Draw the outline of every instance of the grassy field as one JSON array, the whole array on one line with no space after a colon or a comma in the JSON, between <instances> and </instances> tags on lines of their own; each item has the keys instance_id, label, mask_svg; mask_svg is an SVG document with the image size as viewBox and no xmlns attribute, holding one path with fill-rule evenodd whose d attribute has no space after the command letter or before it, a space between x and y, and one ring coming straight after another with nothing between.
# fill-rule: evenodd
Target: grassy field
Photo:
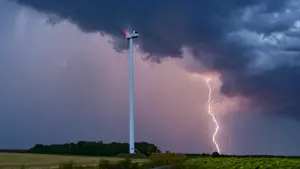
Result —
<instances>
[{"instance_id":1,"label":"grassy field","mask_svg":"<svg viewBox=\"0 0 300 169\"><path fill-rule=\"evenodd\" d=\"M183 163L181 169L300 169L300 157L299 159L291 158L279 158L273 157L275 158L253 157L246 158L230 157L215 158L209 157L200 157L202 158L197 158L189 159Z\"/></svg>"},{"instance_id":2,"label":"grassy field","mask_svg":"<svg viewBox=\"0 0 300 169\"><path fill-rule=\"evenodd\" d=\"M0 168L8 168L10 169L15 168L19 168L23 165L29 166L31 168L55 168L61 163L73 161L77 164L84 165L90 165L97 164L100 159L110 160L108 161L117 162L123 159L122 158L112 157L94 157L74 156L52 155L29 154L17 153L0 153ZM145 159L136 159L133 161L138 162L144 162L147 160Z\"/></svg>"},{"instance_id":3,"label":"grassy field","mask_svg":"<svg viewBox=\"0 0 300 169\"><path fill-rule=\"evenodd\" d=\"M278 157L199 157L195 158L189 158L184 160L182 164L176 167L176 169L300 169L300 158L290 158L286 157L282 158ZM99 160L107 160L115 164L124 158L110 157L94 157L74 156L52 155L29 154L13 153L0 153L0 169L19 169L25 165L27 169L49 169L58 168L59 164L68 162L72 161L79 165L86 166L85 169L92 169L87 165L94 165L96 166L91 168L97 168L96 164L98 164ZM159 155L159 154L154 157L150 158L152 162L158 160L163 163L159 165L166 165L170 164L172 158L167 154L168 158L164 158L165 155ZM142 163L147 165L150 163L145 163L150 159L135 159L132 161ZM164 159L168 159L166 164Z\"/></svg>"}]
</instances>

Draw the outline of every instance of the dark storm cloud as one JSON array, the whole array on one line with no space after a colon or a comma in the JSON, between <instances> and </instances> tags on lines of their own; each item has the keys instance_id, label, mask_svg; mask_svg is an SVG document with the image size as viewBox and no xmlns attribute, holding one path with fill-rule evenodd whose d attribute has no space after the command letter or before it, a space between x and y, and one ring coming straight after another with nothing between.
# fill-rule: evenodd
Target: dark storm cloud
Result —
<instances>
[{"instance_id":1,"label":"dark storm cloud","mask_svg":"<svg viewBox=\"0 0 300 169\"><path fill-rule=\"evenodd\" d=\"M150 1L144 0L134 1L114 0L106 1L92 0L84 2L77 0L17 0L18 3L49 14L54 14L75 24L85 32L103 32L123 39L122 28L132 27L139 31L142 37L138 42L143 51L161 57L171 56L180 57L182 45L192 49L194 55L208 68L220 72L223 80L222 92L229 96L242 95L250 99L254 106L262 107L264 111L289 115L293 117L300 118L299 112L300 108L300 92L297 88L300 80L298 75L300 67L298 67L299 47L295 42L299 42L299 29L295 25L295 21L300 17L298 1L278 0L233 0L229 1L219 0L188 0L184 1L168 0L162 1L154 0ZM115 39L116 47L121 51L126 45L126 41Z\"/></svg>"},{"instance_id":2,"label":"dark storm cloud","mask_svg":"<svg viewBox=\"0 0 300 169\"><path fill-rule=\"evenodd\" d=\"M179 56L182 45L197 46L203 44L218 42L223 36L228 29L232 29L232 25L228 24L230 16L239 11L247 7L261 4L265 6L264 11L279 10L284 6L284 1L280 2L274 2L270 0L261 1L257 0L240 1L234 0L229 3L219 0L212 0L199 1L195 0L183 1L173 1L168 0L162 2L157 0L153 1L121 1L115 0L102 2L95 0L83 3L80 1L61 1L57 0L53 1L17 0L19 3L31 6L38 10L55 14L76 24L84 31L89 32L100 31L122 37L124 36L121 30L122 28L133 27L139 31L143 38L140 43L141 46L144 51L157 54L163 56Z\"/></svg>"}]
</instances>

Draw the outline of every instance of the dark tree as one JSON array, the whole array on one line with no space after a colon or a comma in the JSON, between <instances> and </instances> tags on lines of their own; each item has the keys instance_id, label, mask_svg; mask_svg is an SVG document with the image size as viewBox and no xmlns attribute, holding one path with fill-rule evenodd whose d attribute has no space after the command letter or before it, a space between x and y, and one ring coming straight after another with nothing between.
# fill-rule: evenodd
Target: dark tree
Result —
<instances>
[{"instance_id":1,"label":"dark tree","mask_svg":"<svg viewBox=\"0 0 300 169\"><path fill-rule=\"evenodd\" d=\"M116 155L124 153L124 154L128 153L128 149L129 145L128 143L120 143L116 142L108 143L103 143L102 141L94 142L82 141L78 141L80 142L74 143L56 144L50 145L46 145L38 144L33 147L29 150L30 153L49 154L57 154L78 155L99 156L116 156ZM157 146L153 144L145 142L141 142L139 143L135 143L136 151L138 154L142 154L148 156L155 152L160 152L160 151Z\"/></svg>"},{"instance_id":2,"label":"dark tree","mask_svg":"<svg viewBox=\"0 0 300 169\"><path fill-rule=\"evenodd\" d=\"M217 157L221 155L217 152L213 152L212 155L212 157Z\"/></svg>"}]
</instances>

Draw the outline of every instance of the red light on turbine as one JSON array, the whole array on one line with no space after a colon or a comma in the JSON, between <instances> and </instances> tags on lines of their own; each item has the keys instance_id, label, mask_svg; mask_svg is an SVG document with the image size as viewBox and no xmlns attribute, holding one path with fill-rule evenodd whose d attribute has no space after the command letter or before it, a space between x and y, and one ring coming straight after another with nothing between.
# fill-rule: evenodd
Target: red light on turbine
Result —
<instances>
[{"instance_id":1,"label":"red light on turbine","mask_svg":"<svg viewBox=\"0 0 300 169\"><path fill-rule=\"evenodd\" d=\"M123 32L126 36L127 35L130 33L126 30L123 30Z\"/></svg>"}]
</instances>

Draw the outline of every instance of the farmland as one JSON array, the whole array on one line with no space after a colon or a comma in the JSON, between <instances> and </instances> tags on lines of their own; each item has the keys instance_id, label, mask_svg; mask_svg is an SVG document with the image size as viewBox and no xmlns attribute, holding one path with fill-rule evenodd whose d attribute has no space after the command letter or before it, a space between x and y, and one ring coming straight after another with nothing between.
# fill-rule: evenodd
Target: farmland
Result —
<instances>
[{"instance_id":1,"label":"farmland","mask_svg":"<svg viewBox=\"0 0 300 169\"><path fill-rule=\"evenodd\" d=\"M155 166L161 166L173 164L180 164L171 167L170 169L300 169L300 158L294 157L289 157L245 156L215 156L187 157L183 155L171 153L155 154L147 158L139 159L135 158L131 161L138 164L131 166L129 161L127 161L123 158L113 157L98 157L76 156L54 155L50 155L18 153L0 153L0 169L24 169L24 165L26 169L95 169L110 168L114 165L114 169L124 168L129 169L149 169Z\"/></svg>"},{"instance_id":2,"label":"farmland","mask_svg":"<svg viewBox=\"0 0 300 169\"><path fill-rule=\"evenodd\" d=\"M80 165L94 165L98 164L99 160L107 160L111 162L118 162L122 160L124 158L110 157L96 157L74 156L52 155L31 154L19 153L0 153L0 167L3 168L19 168L24 165L29 167L30 168L57 168L60 163L64 163L72 161L77 164ZM144 159L135 159L134 162L142 162L147 161Z\"/></svg>"},{"instance_id":3,"label":"farmland","mask_svg":"<svg viewBox=\"0 0 300 169\"><path fill-rule=\"evenodd\" d=\"M201 157L199 158L195 158L189 159L182 163L182 165L178 168L183 169L243 169L261 169L265 168L270 169L296 169L300 168L300 158L287 158L269 157L271 158L263 157L246 157L242 158L238 157Z\"/></svg>"}]
</instances>

